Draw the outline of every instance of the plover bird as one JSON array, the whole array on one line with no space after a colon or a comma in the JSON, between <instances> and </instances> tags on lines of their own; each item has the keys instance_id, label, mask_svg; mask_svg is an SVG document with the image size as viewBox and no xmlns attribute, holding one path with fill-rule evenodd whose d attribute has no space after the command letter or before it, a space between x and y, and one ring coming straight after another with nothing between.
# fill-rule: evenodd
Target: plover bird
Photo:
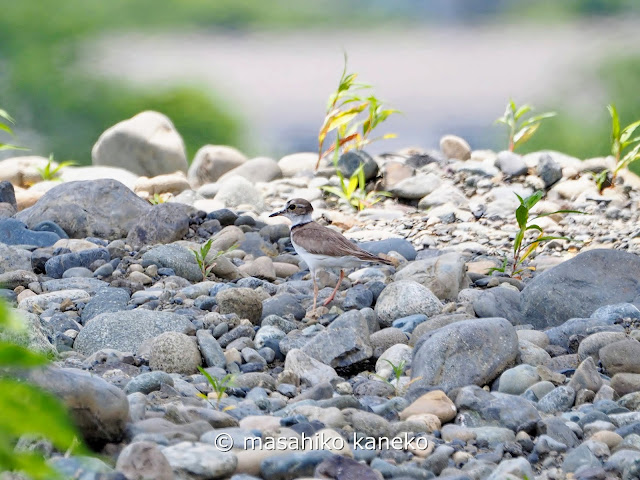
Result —
<instances>
[{"instance_id":1,"label":"plover bird","mask_svg":"<svg viewBox=\"0 0 640 480\"><path fill-rule=\"evenodd\" d=\"M338 232L323 226L312 220L313 207L306 199L296 198L288 201L282 210L272 213L269 217L282 216L290 219L292 223L290 227L292 246L309 267L314 287L313 311L315 312L317 303L318 289L316 278L317 268L340 268L340 274L338 282L332 293L322 305L327 306L334 298L344 277L344 268L356 267L367 262L373 262L394 265L391 261L372 254L360 248Z\"/></svg>"}]
</instances>

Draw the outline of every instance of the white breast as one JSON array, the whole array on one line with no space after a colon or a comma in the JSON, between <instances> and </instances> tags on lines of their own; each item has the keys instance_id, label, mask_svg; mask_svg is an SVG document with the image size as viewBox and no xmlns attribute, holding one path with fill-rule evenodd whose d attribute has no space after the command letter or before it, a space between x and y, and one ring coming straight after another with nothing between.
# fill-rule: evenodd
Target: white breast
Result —
<instances>
[{"instance_id":1,"label":"white breast","mask_svg":"<svg viewBox=\"0 0 640 480\"><path fill-rule=\"evenodd\" d=\"M353 256L334 257L332 256L317 254L312 254L298 244L291 237L291 242L295 250L308 266L311 272L315 272L317 268L346 268L355 267L361 265L363 261Z\"/></svg>"}]
</instances>

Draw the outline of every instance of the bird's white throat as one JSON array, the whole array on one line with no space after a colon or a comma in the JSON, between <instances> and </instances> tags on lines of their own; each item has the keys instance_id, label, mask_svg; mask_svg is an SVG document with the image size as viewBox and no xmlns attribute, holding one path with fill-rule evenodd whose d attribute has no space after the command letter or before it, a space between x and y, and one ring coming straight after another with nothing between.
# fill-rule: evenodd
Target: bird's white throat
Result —
<instances>
[{"instance_id":1,"label":"bird's white throat","mask_svg":"<svg viewBox=\"0 0 640 480\"><path fill-rule=\"evenodd\" d=\"M311 222L312 221L312 217L311 213L307 213L309 214L302 215L298 215L289 217L291 219L292 223L290 227L290 228L307 223Z\"/></svg>"}]
</instances>

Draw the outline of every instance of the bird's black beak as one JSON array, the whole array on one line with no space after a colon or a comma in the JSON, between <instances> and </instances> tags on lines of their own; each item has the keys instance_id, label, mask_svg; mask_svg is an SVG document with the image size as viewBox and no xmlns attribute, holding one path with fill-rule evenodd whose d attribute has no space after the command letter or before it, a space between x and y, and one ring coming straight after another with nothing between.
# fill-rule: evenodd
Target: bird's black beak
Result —
<instances>
[{"instance_id":1,"label":"bird's black beak","mask_svg":"<svg viewBox=\"0 0 640 480\"><path fill-rule=\"evenodd\" d=\"M269 215L269 217L273 217L281 215L287 210L283 209L282 210L275 212Z\"/></svg>"}]
</instances>

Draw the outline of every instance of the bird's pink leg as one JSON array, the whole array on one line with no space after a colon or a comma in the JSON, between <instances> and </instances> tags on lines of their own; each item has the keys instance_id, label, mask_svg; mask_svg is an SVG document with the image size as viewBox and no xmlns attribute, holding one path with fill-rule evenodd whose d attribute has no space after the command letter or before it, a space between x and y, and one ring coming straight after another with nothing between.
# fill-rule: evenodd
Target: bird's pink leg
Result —
<instances>
[{"instance_id":1,"label":"bird's pink leg","mask_svg":"<svg viewBox=\"0 0 640 480\"><path fill-rule=\"evenodd\" d=\"M322 305L326 306L334 299L344 277L344 271L340 269L340 276L336 286L332 293Z\"/></svg>"}]
</instances>

